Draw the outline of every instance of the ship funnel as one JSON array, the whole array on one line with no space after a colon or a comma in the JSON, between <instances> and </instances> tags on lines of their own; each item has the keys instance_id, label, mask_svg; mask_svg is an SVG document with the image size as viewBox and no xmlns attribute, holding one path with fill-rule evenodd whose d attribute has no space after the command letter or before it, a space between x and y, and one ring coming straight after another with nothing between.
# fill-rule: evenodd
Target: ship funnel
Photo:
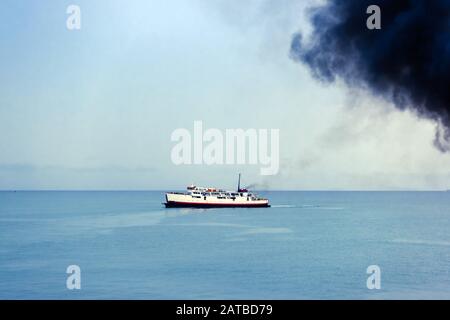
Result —
<instances>
[{"instance_id":1,"label":"ship funnel","mask_svg":"<svg viewBox=\"0 0 450 320\"><path fill-rule=\"evenodd\" d=\"M238 187L238 192L247 192L249 191L245 188L241 189L240 186L241 175L239 172Z\"/></svg>"}]
</instances>

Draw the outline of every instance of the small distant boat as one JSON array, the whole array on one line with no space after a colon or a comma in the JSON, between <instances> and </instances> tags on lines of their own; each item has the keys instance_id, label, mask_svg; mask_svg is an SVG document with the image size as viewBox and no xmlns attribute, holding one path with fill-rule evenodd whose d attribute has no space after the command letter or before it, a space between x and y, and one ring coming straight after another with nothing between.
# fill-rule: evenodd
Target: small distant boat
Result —
<instances>
[{"instance_id":1,"label":"small distant boat","mask_svg":"<svg viewBox=\"0 0 450 320\"><path fill-rule=\"evenodd\" d=\"M200 187L193 185L187 186L187 192L182 193L180 192L169 192L165 194L166 200L164 204L167 208L176 207L207 208L234 207L270 207L268 199L258 197L256 194L244 188L240 189L240 179L241 175L239 174L238 186L237 191L226 191L221 189Z\"/></svg>"}]
</instances>

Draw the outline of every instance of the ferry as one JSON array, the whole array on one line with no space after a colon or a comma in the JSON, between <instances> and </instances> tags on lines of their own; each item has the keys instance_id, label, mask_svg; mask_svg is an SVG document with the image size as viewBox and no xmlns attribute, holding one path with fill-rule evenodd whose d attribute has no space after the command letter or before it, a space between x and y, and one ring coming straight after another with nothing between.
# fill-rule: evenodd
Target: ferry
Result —
<instances>
[{"instance_id":1,"label":"ferry","mask_svg":"<svg viewBox=\"0 0 450 320\"><path fill-rule=\"evenodd\" d=\"M187 186L187 192L169 192L165 194L166 201L164 204L166 208L177 207L204 208L236 207L247 207L251 208L256 207L270 207L269 200L264 198L258 197L255 193L251 192L245 188L240 188L240 179L241 175L239 174L238 186L237 191L228 191L220 189L205 187L198 187L194 185Z\"/></svg>"}]
</instances>

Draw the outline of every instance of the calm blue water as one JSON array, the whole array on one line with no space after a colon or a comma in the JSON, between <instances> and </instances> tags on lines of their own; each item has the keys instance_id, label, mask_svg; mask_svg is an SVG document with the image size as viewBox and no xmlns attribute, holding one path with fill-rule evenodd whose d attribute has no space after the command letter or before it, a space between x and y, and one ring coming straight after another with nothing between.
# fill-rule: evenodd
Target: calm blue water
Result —
<instances>
[{"instance_id":1,"label":"calm blue water","mask_svg":"<svg viewBox=\"0 0 450 320\"><path fill-rule=\"evenodd\" d=\"M138 299L339 299L450 298L450 192L271 192L261 193L271 199L272 208L232 209L166 209L161 205L163 192L0 192L0 299L20 298L95 299L117 298ZM81 290L66 290L66 267L72 263L81 267ZM366 286L366 268L373 263L381 267L381 290L368 290Z\"/></svg>"}]
</instances>

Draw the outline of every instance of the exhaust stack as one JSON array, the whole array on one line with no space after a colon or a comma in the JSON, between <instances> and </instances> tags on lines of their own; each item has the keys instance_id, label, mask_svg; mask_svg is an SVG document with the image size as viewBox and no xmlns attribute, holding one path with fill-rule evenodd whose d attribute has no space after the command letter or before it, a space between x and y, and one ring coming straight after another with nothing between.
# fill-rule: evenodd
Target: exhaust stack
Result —
<instances>
[{"instance_id":1,"label":"exhaust stack","mask_svg":"<svg viewBox=\"0 0 450 320\"><path fill-rule=\"evenodd\" d=\"M241 189L240 187L241 173L239 173L238 184L238 192L247 192L249 191L245 188Z\"/></svg>"}]
</instances>

